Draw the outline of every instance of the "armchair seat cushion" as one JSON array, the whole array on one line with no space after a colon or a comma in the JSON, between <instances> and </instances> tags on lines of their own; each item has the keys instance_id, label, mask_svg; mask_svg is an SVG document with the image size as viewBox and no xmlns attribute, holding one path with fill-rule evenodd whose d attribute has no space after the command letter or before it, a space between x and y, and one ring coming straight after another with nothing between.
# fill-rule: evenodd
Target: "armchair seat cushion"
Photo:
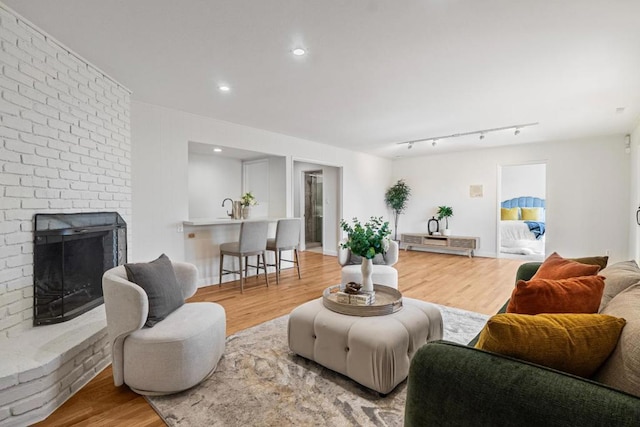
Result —
<instances>
[{"instance_id":1,"label":"armchair seat cushion","mask_svg":"<svg viewBox=\"0 0 640 427\"><path fill-rule=\"evenodd\" d=\"M398 289L398 272L394 267L387 265L374 264L373 267L372 279L374 283L393 287L394 289ZM350 282L354 282L358 283L362 282L361 265L347 265L342 268L341 281L342 284L346 284Z\"/></svg>"},{"instance_id":2,"label":"armchair seat cushion","mask_svg":"<svg viewBox=\"0 0 640 427\"><path fill-rule=\"evenodd\" d=\"M127 385L139 392L170 393L186 389L196 384L213 371L224 351L226 322L224 308L218 304L202 302L184 304L152 328L142 328L131 333L124 341L124 375Z\"/></svg>"}]
</instances>

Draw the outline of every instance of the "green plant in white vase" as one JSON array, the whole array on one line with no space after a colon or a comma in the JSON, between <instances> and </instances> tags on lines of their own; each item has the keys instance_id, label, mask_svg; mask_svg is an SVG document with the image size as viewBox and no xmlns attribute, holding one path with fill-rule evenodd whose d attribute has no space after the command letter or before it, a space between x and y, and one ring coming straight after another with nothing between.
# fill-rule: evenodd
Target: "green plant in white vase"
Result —
<instances>
[{"instance_id":1,"label":"green plant in white vase","mask_svg":"<svg viewBox=\"0 0 640 427\"><path fill-rule=\"evenodd\" d=\"M343 231L347 233L348 239L340 245L344 249L349 249L351 253L362 257L362 262L361 269L363 278L361 291L366 292L373 292L372 269L372 261L376 254L384 254L389 248L389 238L390 232L389 223L382 220L382 217L372 217L363 226L357 218L353 218L353 226L342 219L340 224Z\"/></svg>"},{"instance_id":2,"label":"green plant in white vase","mask_svg":"<svg viewBox=\"0 0 640 427\"><path fill-rule=\"evenodd\" d=\"M250 207L253 206L257 205L258 203L254 195L249 191L242 195L241 199L242 211L242 218L244 219L248 219L250 215Z\"/></svg>"},{"instance_id":3,"label":"green plant in white vase","mask_svg":"<svg viewBox=\"0 0 640 427\"><path fill-rule=\"evenodd\" d=\"M437 217L439 221L445 220L445 226L443 230L442 229L442 234L447 236L451 234L449 227L448 221L448 217L449 218L453 216L453 210L451 207L442 205L444 206L438 206Z\"/></svg>"}]
</instances>

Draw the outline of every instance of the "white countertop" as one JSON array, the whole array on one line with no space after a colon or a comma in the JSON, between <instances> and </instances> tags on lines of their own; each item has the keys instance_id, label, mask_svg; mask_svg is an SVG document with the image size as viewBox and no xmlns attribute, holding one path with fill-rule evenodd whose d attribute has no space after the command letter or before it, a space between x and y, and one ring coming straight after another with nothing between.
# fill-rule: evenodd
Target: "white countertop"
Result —
<instances>
[{"instance_id":1,"label":"white countertop","mask_svg":"<svg viewBox=\"0 0 640 427\"><path fill-rule=\"evenodd\" d=\"M281 218L259 217L251 218L245 220L242 219L236 220L228 218L197 218L183 221L183 225L188 226L200 226L223 225L229 225L240 224L244 222L261 221L277 222Z\"/></svg>"}]
</instances>

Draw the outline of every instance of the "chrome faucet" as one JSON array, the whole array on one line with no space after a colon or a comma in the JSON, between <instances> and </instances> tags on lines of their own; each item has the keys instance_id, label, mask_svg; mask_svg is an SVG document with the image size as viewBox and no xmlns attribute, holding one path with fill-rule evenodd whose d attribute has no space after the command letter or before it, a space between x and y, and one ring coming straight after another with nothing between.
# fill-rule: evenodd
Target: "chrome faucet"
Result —
<instances>
[{"instance_id":1,"label":"chrome faucet","mask_svg":"<svg viewBox=\"0 0 640 427\"><path fill-rule=\"evenodd\" d=\"M233 200L230 198L225 198L222 203L222 207L224 207L227 200L232 202L232 208L233 206ZM233 213L231 213L228 211L227 210L227 215L231 218L233 217Z\"/></svg>"}]
</instances>

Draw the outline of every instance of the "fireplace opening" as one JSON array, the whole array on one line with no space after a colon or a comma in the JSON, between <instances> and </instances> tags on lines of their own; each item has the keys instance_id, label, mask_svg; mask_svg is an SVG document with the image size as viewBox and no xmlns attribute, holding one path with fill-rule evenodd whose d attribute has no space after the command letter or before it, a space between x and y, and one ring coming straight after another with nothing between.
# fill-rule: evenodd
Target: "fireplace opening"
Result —
<instances>
[{"instance_id":1,"label":"fireplace opening","mask_svg":"<svg viewBox=\"0 0 640 427\"><path fill-rule=\"evenodd\" d=\"M73 318L103 303L102 276L105 271L115 266L127 263L126 224L119 214L114 212L98 213L52 214L36 214L34 232L34 326L62 322Z\"/></svg>"}]
</instances>

